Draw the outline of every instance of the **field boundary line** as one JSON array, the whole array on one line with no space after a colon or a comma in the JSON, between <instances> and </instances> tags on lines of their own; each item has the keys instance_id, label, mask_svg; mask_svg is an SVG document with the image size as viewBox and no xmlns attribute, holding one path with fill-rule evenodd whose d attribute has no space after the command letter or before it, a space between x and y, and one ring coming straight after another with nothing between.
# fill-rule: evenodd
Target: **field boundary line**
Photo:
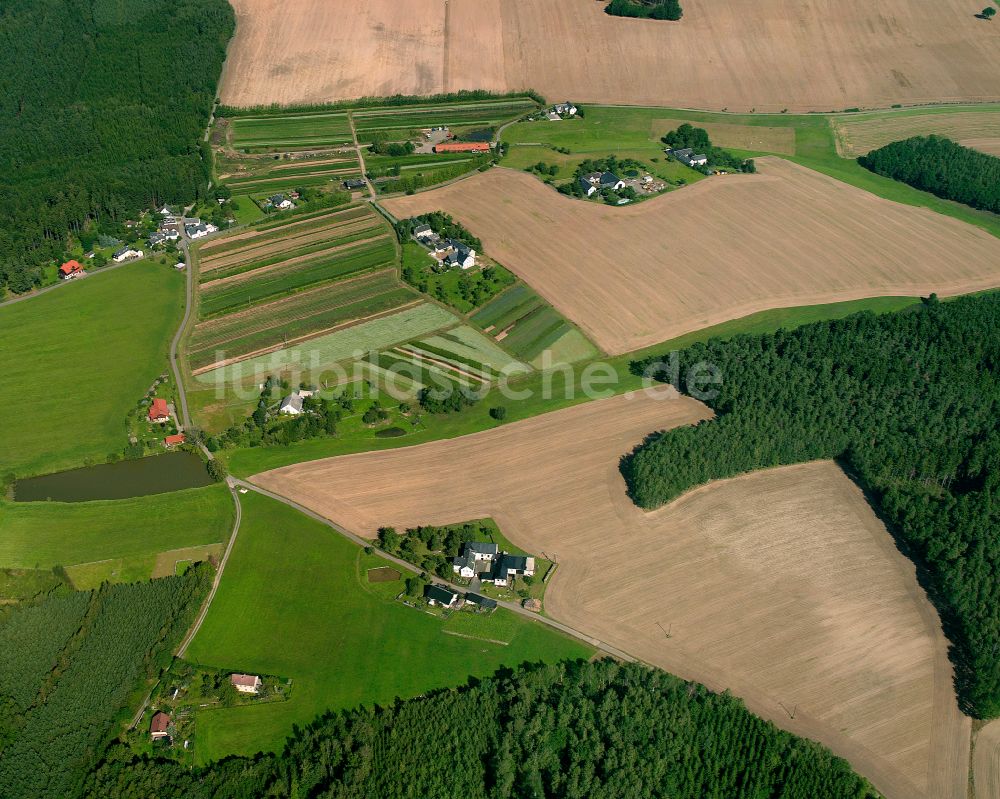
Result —
<instances>
[{"instance_id":1,"label":"field boundary line","mask_svg":"<svg viewBox=\"0 0 1000 799\"><path fill-rule=\"evenodd\" d=\"M443 629L442 633L465 639L479 641L483 641L499 645L508 646L510 642L502 641L497 639L485 638Z\"/></svg>"}]
</instances>

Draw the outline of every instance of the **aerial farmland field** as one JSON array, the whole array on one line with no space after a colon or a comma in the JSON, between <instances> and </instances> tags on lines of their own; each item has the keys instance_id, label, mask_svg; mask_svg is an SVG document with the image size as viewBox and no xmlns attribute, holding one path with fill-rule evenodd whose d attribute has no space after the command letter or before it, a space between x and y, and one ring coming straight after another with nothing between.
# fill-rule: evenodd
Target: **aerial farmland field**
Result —
<instances>
[{"instance_id":1,"label":"aerial farmland field","mask_svg":"<svg viewBox=\"0 0 1000 799\"><path fill-rule=\"evenodd\" d=\"M817 1L798 6L794 12L775 0L765 5L738 3L715 9L688 3L681 22L667 25L608 16L602 3L577 0L418 0L403 7L390 0L375 0L347 13L345 3L316 0L294 12L263 0L234 0L239 23L222 78L221 98L228 105L319 103L358 97L445 92L471 87L499 91L533 88L549 99L748 111L834 111L852 107L1000 99L995 79L1000 63L990 24L973 16L978 9L954 0L929 5L912 0L893 0L877 8L855 0L832 11Z\"/></svg>"},{"instance_id":2,"label":"aerial farmland field","mask_svg":"<svg viewBox=\"0 0 1000 799\"><path fill-rule=\"evenodd\" d=\"M449 623L418 608L408 607L393 598L403 590L402 580L370 583L367 570L387 565L379 556L371 556L323 525L276 501L251 493L242 497L245 518L222 584L207 617L185 657L193 662L225 669L245 669L294 679L291 699L259 706L208 710L197 715L197 758L201 763L235 753L252 754L260 750L279 751L295 725L305 725L322 712L373 703L385 704L429 690L461 684L469 677L489 674L502 665L513 666L525 661L588 657L592 651L585 645L502 609L484 621L473 639L447 634ZM482 640L484 636L509 642L501 645Z\"/></svg>"},{"instance_id":3,"label":"aerial farmland field","mask_svg":"<svg viewBox=\"0 0 1000 799\"><path fill-rule=\"evenodd\" d=\"M350 143L351 137L349 121L346 112L289 113L278 116L243 116L232 119L232 145L237 148L277 148L290 149L328 146Z\"/></svg>"},{"instance_id":4,"label":"aerial farmland field","mask_svg":"<svg viewBox=\"0 0 1000 799\"><path fill-rule=\"evenodd\" d=\"M1000 286L1000 240L981 230L927 210L892 203L781 159L758 159L759 174L716 176L638 205L622 208L582 202L558 194L527 174L499 168L438 190L385 202L390 211L401 218L439 209L446 211L479 236L490 253L522 278L609 354L623 353L764 309L840 301L864 297L922 293L955 294ZM537 242L554 237L574 241L573 248L550 248L539 258Z\"/></svg>"},{"instance_id":5,"label":"aerial farmland field","mask_svg":"<svg viewBox=\"0 0 1000 799\"><path fill-rule=\"evenodd\" d=\"M228 492L222 485L122 500L74 503L42 503L0 502L0 527L5 532L0 539L0 568L50 569L55 566L64 566L73 580L85 564L90 577L96 575L96 585L103 579L122 580L115 572L136 579L148 579L158 553L189 547L226 541L231 531L233 511ZM90 583L77 588L97 587Z\"/></svg>"},{"instance_id":6,"label":"aerial farmland field","mask_svg":"<svg viewBox=\"0 0 1000 799\"><path fill-rule=\"evenodd\" d=\"M107 273L95 273L71 286L0 309L0 413L10 420L27 395L32 397L31 423L0 423L0 444L5 468L23 477L82 465L89 461L103 462L110 453L120 454L127 441L122 423L127 413L143 398L153 380L166 370L168 343L183 314L184 278L169 267L144 260Z\"/></svg>"},{"instance_id":7,"label":"aerial farmland field","mask_svg":"<svg viewBox=\"0 0 1000 799\"><path fill-rule=\"evenodd\" d=\"M959 141L983 139L1000 139L1000 105L977 105L962 107L941 107L930 109L913 109L832 116L831 121L836 134L838 152L845 157L856 157L895 141L915 136L940 135Z\"/></svg>"},{"instance_id":8,"label":"aerial farmland field","mask_svg":"<svg viewBox=\"0 0 1000 799\"><path fill-rule=\"evenodd\" d=\"M710 412L694 400L640 395L594 402L472 436L386 452L361 454L296 465L254 476L252 480L368 537L383 524L403 527L490 515L516 547L544 554L560 564L545 594L548 614L680 675L734 691L755 712L785 728L821 741L846 758L889 799L965 799L970 721L958 713L941 625L916 581L913 565L901 556L861 492L833 463L821 462L763 472L705 486L655 513L645 513L630 503L617 467L619 457L652 430L698 422Z\"/></svg>"}]
</instances>

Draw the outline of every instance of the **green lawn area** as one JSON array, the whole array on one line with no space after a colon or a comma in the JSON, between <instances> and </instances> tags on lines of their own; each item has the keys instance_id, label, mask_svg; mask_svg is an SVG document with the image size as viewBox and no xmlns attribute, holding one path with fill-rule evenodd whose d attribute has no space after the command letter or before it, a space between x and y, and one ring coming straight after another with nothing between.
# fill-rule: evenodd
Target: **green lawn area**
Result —
<instances>
[{"instance_id":1,"label":"green lawn area","mask_svg":"<svg viewBox=\"0 0 1000 799\"><path fill-rule=\"evenodd\" d=\"M793 328L816 321L841 318L866 310L878 313L899 311L920 301L915 297L883 297L829 304L764 311L688 334L644 350L598 361L580 362L570 371L563 369L529 375L509 387L529 395L521 399L507 399L495 388L477 404L460 412L437 416L424 413L421 426L414 428L409 422L392 417L392 423L405 428L408 434L395 438L376 439L371 429L349 423L338 426L338 437L311 439L286 446L232 450L221 454L234 474L245 477L273 468L310 460L362 451L393 448L460 436L495 427L499 424L489 416L489 408L500 405L507 408L507 423L588 401L588 397L581 392L581 381L584 370L592 364L606 363L615 375L612 381L599 383L604 396L640 389L643 381L628 370L630 361L675 350L716 337L727 338L744 333L753 334Z\"/></svg>"},{"instance_id":2,"label":"green lawn area","mask_svg":"<svg viewBox=\"0 0 1000 799\"><path fill-rule=\"evenodd\" d=\"M224 541L229 537L234 510L228 490L222 484L207 487L121 500L72 503L41 502L25 503L0 501L0 568L48 568L116 559L143 562L161 552Z\"/></svg>"},{"instance_id":3,"label":"green lawn area","mask_svg":"<svg viewBox=\"0 0 1000 799\"><path fill-rule=\"evenodd\" d=\"M251 492L242 496L244 522L213 605L186 656L191 662L211 667L277 675L293 680L290 700L281 703L202 711L196 722L196 756L200 763L230 754L279 749L295 724L304 725L321 712L371 703L386 704L436 688L460 685L472 675L480 676L527 661L591 657L592 649L540 625L501 610L496 615L496 636L487 621L477 625L477 636L510 641L507 646L445 634L446 622L420 609L407 607L393 598L403 583L367 583L367 569L385 564L326 527L282 504Z\"/></svg>"},{"instance_id":4,"label":"green lawn area","mask_svg":"<svg viewBox=\"0 0 1000 799\"><path fill-rule=\"evenodd\" d=\"M24 477L106 460L109 453L121 453L125 443L125 418L159 374L166 370L169 342L183 313L184 276L163 265L142 261L111 271L93 274L66 287L0 309L0 420L0 470Z\"/></svg>"},{"instance_id":5,"label":"green lawn area","mask_svg":"<svg viewBox=\"0 0 1000 799\"><path fill-rule=\"evenodd\" d=\"M662 162L665 157L659 138L663 131L657 120L682 120L695 125L704 124L794 129L794 154L781 156L887 199L932 210L968 222L1000 236L1000 216L941 199L897 181L871 173L852 160L837 155L832 119L842 119L846 115L735 114L659 108L587 106L583 119L552 123L544 121L518 123L504 130L503 141L512 145L503 165L523 168L540 161L562 165L560 177L569 176L570 164L584 158L605 156L611 153L644 161L659 157ZM954 105L876 112L880 118L904 115L953 112ZM736 154L751 157L769 154L767 149L730 149ZM564 147L571 151L570 155L556 153L550 147ZM983 111L996 111L996 104L982 106ZM858 114L865 119L870 114Z\"/></svg>"},{"instance_id":6,"label":"green lawn area","mask_svg":"<svg viewBox=\"0 0 1000 799\"><path fill-rule=\"evenodd\" d=\"M262 218L264 214L249 195L236 195L232 199L238 207L233 213L238 225L248 225Z\"/></svg>"}]
</instances>

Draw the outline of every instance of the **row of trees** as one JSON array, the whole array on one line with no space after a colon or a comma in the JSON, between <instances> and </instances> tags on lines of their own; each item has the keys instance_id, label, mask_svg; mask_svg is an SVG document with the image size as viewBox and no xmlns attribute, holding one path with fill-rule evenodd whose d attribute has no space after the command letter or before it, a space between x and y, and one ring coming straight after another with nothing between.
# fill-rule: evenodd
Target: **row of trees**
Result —
<instances>
[{"instance_id":1,"label":"row of trees","mask_svg":"<svg viewBox=\"0 0 1000 799\"><path fill-rule=\"evenodd\" d=\"M1000 368L1000 293L940 302L933 296L915 311L879 316L868 313L769 335L747 335L695 345L679 353L676 372L652 360L634 364L634 369L669 379L703 362L714 366L722 377L715 398L707 400L718 416L714 420L654 436L622 461L622 470L634 500L645 509L662 505L694 486L762 468L837 457L873 495L880 512L928 574L931 593L953 645L957 689L964 709L983 718L1000 714L1000 542ZM694 389L681 378L677 381L682 390Z\"/></svg>"},{"instance_id":2,"label":"row of trees","mask_svg":"<svg viewBox=\"0 0 1000 799\"><path fill-rule=\"evenodd\" d=\"M960 145L945 137L932 135L924 137L918 136L891 143L858 158L858 163L871 171L903 182L918 189L930 192L939 197L960 202L975 208L1000 213L1000 158Z\"/></svg>"},{"instance_id":3,"label":"row of trees","mask_svg":"<svg viewBox=\"0 0 1000 799\"><path fill-rule=\"evenodd\" d=\"M138 0L10 0L0 15L0 74L4 83L0 96L0 286L24 292L39 282L42 262L63 256L68 235L81 233L106 220L113 223L137 216L138 211L161 203L187 203L205 193L210 170L201 139L234 23L233 11L225 0L178 0L169 4Z\"/></svg>"},{"instance_id":4,"label":"row of trees","mask_svg":"<svg viewBox=\"0 0 1000 799\"><path fill-rule=\"evenodd\" d=\"M643 18L675 21L681 18L683 12L679 0L613 0L606 6L605 10L609 15L634 18Z\"/></svg>"},{"instance_id":5,"label":"row of trees","mask_svg":"<svg viewBox=\"0 0 1000 799\"><path fill-rule=\"evenodd\" d=\"M442 691L384 708L365 708L323 716L289 740L282 754L229 759L192 771L172 761L137 758L124 747L115 748L89 779L83 796L104 799L140 796L181 796L191 799L256 797L328 799L430 797L442 799L539 799L544 797L622 799L702 799L706 797L798 799L872 799L878 794L844 762L819 745L792 735L750 714L738 699L639 665L604 661L521 667L455 690Z\"/></svg>"},{"instance_id":6,"label":"row of trees","mask_svg":"<svg viewBox=\"0 0 1000 799\"><path fill-rule=\"evenodd\" d=\"M401 220L396 223L396 232L401 243L409 240L415 228L424 224L429 225L434 232L443 238L461 241L478 251L482 251L482 242L462 225L448 214L442 211L436 211Z\"/></svg>"},{"instance_id":7,"label":"row of trees","mask_svg":"<svg viewBox=\"0 0 1000 799\"><path fill-rule=\"evenodd\" d=\"M128 715L128 699L138 686L170 663L172 650L189 627L212 579L209 566L191 568L184 576L124 585L103 585L100 589L68 597L56 595L36 606L18 607L0 626L5 671L9 657L16 657L16 673L5 678L0 704L15 709L5 718L6 731L0 751L0 795L8 799L64 799L78 794L85 775L113 733L115 723ZM42 619L56 622L52 628L30 628ZM17 648L30 637L30 646L22 651Z\"/></svg>"}]
</instances>

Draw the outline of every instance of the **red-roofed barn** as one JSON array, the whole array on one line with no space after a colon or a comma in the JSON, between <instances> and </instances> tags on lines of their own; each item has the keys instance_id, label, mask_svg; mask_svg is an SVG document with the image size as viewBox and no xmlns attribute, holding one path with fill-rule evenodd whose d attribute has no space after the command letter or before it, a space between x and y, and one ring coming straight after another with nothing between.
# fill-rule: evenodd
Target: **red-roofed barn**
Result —
<instances>
[{"instance_id":1,"label":"red-roofed barn","mask_svg":"<svg viewBox=\"0 0 1000 799\"><path fill-rule=\"evenodd\" d=\"M169 408L165 399L159 398L154 398L148 413L148 420L155 423L164 423L170 419Z\"/></svg>"},{"instance_id":2,"label":"red-roofed barn","mask_svg":"<svg viewBox=\"0 0 1000 799\"><path fill-rule=\"evenodd\" d=\"M175 446L185 443L186 437L184 433L179 433L172 435L166 436L164 440L164 446L169 448Z\"/></svg>"}]
</instances>

